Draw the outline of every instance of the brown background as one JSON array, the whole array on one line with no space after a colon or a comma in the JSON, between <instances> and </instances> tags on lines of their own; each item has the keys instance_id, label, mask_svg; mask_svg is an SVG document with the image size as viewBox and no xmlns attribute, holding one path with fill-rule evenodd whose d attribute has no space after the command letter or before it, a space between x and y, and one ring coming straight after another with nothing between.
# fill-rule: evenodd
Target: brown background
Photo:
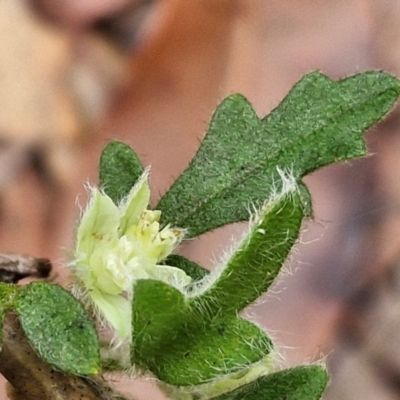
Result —
<instances>
[{"instance_id":1,"label":"brown background","mask_svg":"<svg viewBox=\"0 0 400 400\"><path fill-rule=\"evenodd\" d=\"M96 181L97 155L108 139L120 139L133 146L145 164L152 165L151 181L154 202L185 167L203 135L212 111L222 98L233 92L240 92L247 96L261 117L275 107L291 87L305 73L317 68L335 79L368 69L384 69L400 76L400 4L395 0L338 0L334 1L254 0L227 0L89 1L13 0L0 3L0 251L25 253L40 257L49 257L57 267L57 280L65 281L67 273L63 265L73 244L73 226L79 211L75 198L85 204L84 180ZM367 136L372 157L328 168L306 179L314 199L315 218L305 224L305 231L288 268L294 274L285 274L273 292L248 312L269 330L281 346L286 366L307 362L327 355L333 377L325 399L399 399L400 361L396 355L400 309L396 276L399 244L399 128L397 111ZM238 225L207 235L185 246L184 253L208 268L242 227ZM138 399L163 398L146 382L119 386L126 392L135 392Z\"/></svg>"}]
</instances>

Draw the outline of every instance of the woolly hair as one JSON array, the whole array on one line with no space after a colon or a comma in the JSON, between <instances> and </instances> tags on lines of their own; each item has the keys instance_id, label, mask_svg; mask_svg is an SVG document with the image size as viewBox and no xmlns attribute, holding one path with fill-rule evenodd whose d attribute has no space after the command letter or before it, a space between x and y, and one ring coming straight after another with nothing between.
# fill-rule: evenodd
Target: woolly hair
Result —
<instances>
[{"instance_id":1,"label":"woolly hair","mask_svg":"<svg viewBox=\"0 0 400 400\"><path fill-rule=\"evenodd\" d=\"M293 194L299 190L296 179L290 170L285 171L277 167L277 172L280 178L274 184L271 192L271 196L266 200L261 208L252 215L250 215L249 223L249 227L239 240L231 244L230 248L225 251L217 264L210 273L191 287L190 292L186 292L185 295L189 298L196 297L202 294L212 287L219 278L232 257L235 253L240 251L242 247L244 247L253 230L256 230L263 217L278 203L284 198Z\"/></svg>"}]
</instances>

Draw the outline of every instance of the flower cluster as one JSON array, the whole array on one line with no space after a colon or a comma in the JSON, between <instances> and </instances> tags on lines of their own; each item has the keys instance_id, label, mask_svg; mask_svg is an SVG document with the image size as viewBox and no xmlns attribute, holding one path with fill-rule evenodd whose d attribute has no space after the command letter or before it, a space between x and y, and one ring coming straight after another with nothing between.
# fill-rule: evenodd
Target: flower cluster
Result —
<instances>
[{"instance_id":1,"label":"flower cluster","mask_svg":"<svg viewBox=\"0 0 400 400\"><path fill-rule=\"evenodd\" d=\"M85 299L90 301L101 318L111 326L121 339L129 338L131 330L131 304L135 279L155 279L162 280L177 287L182 287L189 283L191 278L178 268L158 264L172 252L182 239L185 231L167 226L161 229L159 223L161 212L147 209L150 198L150 192L147 180L147 172L145 172L126 198L117 206L111 198L97 188L92 188L90 202L83 214L77 233L74 261L71 267L76 279L77 291L85 294Z\"/></svg>"}]
</instances>

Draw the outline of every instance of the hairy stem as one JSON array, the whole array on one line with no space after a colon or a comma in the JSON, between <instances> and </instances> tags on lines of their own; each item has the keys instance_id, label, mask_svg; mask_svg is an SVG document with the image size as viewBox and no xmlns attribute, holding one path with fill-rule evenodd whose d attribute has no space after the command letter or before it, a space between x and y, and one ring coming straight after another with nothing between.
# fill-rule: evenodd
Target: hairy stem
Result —
<instances>
[{"instance_id":1,"label":"hairy stem","mask_svg":"<svg viewBox=\"0 0 400 400\"><path fill-rule=\"evenodd\" d=\"M126 400L125 398L116 393L110 388L99 378L94 378L88 379L64 374L55 370L49 365L39 358L26 339L19 322L17 318L14 314L10 313L5 317L3 328L3 341L2 350L0 353L0 371L12 386L12 388L9 392L13 399L39 400Z\"/></svg>"}]
</instances>

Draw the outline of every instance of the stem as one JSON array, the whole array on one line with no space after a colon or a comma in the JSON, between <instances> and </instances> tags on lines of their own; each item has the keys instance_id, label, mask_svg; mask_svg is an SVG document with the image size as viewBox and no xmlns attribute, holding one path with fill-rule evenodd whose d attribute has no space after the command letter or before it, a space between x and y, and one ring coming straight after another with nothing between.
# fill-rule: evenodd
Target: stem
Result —
<instances>
[{"instance_id":1,"label":"stem","mask_svg":"<svg viewBox=\"0 0 400 400\"><path fill-rule=\"evenodd\" d=\"M12 386L11 392L15 393L12 398L23 398L26 400L128 400L114 392L100 377L92 378L85 378L64 374L55 370L49 365L44 362L35 352L30 345L25 336L16 315L10 313L4 318L3 331L3 339L2 350L0 354L0 371Z\"/></svg>"}]
</instances>

